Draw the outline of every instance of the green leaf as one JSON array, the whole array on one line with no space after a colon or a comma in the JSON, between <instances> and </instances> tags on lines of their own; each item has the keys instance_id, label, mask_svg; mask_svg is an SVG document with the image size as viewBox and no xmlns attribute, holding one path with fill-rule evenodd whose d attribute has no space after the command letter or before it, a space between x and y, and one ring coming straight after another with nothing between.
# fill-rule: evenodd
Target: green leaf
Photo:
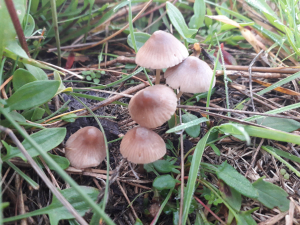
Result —
<instances>
[{"instance_id":1,"label":"green leaf","mask_svg":"<svg viewBox=\"0 0 300 225\"><path fill-rule=\"evenodd\" d=\"M18 60L18 61L23 63L29 72L38 80L48 80L48 76L47 75L41 68L46 69L55 70L50 67L46 66L35 60L28 57L25 51L18 45L17 41L10 43L4 51L4 55L14 60Z\"/></svg>"},{"instance_id":2,"label":"green leaf","mask_svg":"<svg viewBox=\"0 0 300 225\"><path fill-rule=\"evenodd\" d=\"M139 50L150 37L152 35L146 34L148 33L138 32L133 32L136 44L137 50ZM130 47L134 49L134 47L131 39L131 35L128 35L127 40L127 42Z\"/></svg>"},{"instance_id":3,"label":"green leaf","mask_svg":"<svg viewBox=\"0 0 300 225\"><path fill-rule=\"evenodd\" d=\"M134 225L143 225L142 221L141 220L137 218L137 219Z\"/></svg>"},{"instance_id":4,"label":"green leaf","mask_svg":"<svg viewBox=\"0 0 300 225\"><path fill-rule=\"evenodd\" d=\"M278 186L268 182L264 182L263 178L261 178L259 179L253 183L253 187L258 191L259 195L256 199L262 203L265 206L271 209L275 208L273 207L278 207L282 212L287 211L289 208L290 201L287 199L288 195L283 189Z\"/></svg>"},{"instance_id":5,"label":"green leaf","mask_svg":"<svg viewBox=\"0 0 300 225\"><path fill-rule=\"evenodd\" d=\"M257 224L253 218L251 216L251 212L254 210L250 210L250 211L243 212L239 212L237 215L236 219L237 221L237 225L257 225ZM255 208L256 211L259 208Z\"/></svg>"},{"instance_id":6,"label":"green leaf","mask_svg":"<svg viewBox=\"0 0 300 225\"><path fill-rule=\"evenodd\" d=\"M203 153L206 146L207 140L211 132L214 132L215 128L211 128L205 135L198 143L196 146L192 160L188 177L189 177L187 184L187 189L186 194L184 199L183 216L182 224L186 224L186 222L188 215L189 209L191 205L192 200L195 189L196 180L198 175L199 168Z\"/></svg>"},{"instance_id":7,"label":"green leaf","mask_svg":"<svg viewBox=\"0 0 300 225\"><path fill-rule=\"evenodd\" d=\"M39 185L28 176L19 169L19 168L9 161L6 161L7 164L12 168L27 182L33 189L37 190L39 189Z\"/></svg>"},{"instance_id":8,"label":"green leaf","mask_svg":"<svg viewBox=\"0 0 300 225\"><path fill-rule=\"evenodd\" d=\"M10 204L9 202L4 202L0 204L0 210L2 210L8 207Z\"/></svg>"},{"instance_id":9,"label":"green leaf","mask_svg":"<svg viewBox=\"0 0 300 225\"><path fill-rule=\"evenodd\" d=\"M13 75L13 86L15 91L21 87L26 84L37 80L31 73L24 69L20 68L15 71Z\"/></svg>"},{"instance_id":10,"label":"green leaf","mask_svg":"<svg viewBox=\"0 0 300 225\"><path fill-rule=\"evenodd\" d=\"M16 121L18 122L25 123L26 121L27 120L23 117L24 116L15 111L11 111L13 112L10 112L11 117ZM12 127L11 123L6 119L2 120L0 120L0 124L5 127Z\"/></svg>"},{"instance_id":11,"label":"green leaf","mask_svg":"<svg viewBox=\"0 0 300 225\"><path fill-rule=\"evenodd\" d=\"M175 114L174 113L168 121L168 126L170 130L172 128L176 126L174 125L176 125L180 123L180 119L178 115ZM176 124L175 123L175 117L176 119Z\"/></svg>"},{"instance_id":12,"label":"green leaf","mask_svg":"<svg viewBox=\"0 0 300 225\"><path fill-rule=\"evenodd\" d=\"M31 118L31 121L35 121L40 120L43 116L45 112L45 109L44 109L37 107L36 109L35 107L33 114Z\"/></svg>"},{"instance_id":13,"label":"green leaf","mask_svg":"<svg viewBox=\"0 0 300 225\"><path fill-rule=\"evenodd\" d=\"M18 220L29 217L34 216L46 214L48 214L50 222L51 225L58 225L58 222L61 220L73 219L74 217L60 202L55 196L53 196L52 203L48 206L44 208L36 210L32 212L17 216L3 219L4 224L5 223ZM69 188L64 190L60 191L65 198L75 209L78 213L79 215L84 216L84 214L88 211L90 207L86 202L82 200L82 197L78 195L74 188ZM81 185L82 190L84 190L87 195L93 199L95 202L99 193L98 189L90 187L82 186Z\"/></svg>"},{"instance_id":14,"label":"green leaf","mask_svg":"<svg viewBox=\"0 0 300 225\"><path fill-rule=\"evenodd\" d=\"M157 189L158 190L171 189L175 187L176 182L174 178L168 174L169 175L164 175L156 177L153 182L153 187Z\"/></svg>"},{"instance_id":15,"label":"green leaf","mask_svg":"<svg viewBox=\"0 0 300 225\"><path fill-rule=\"evenodd\" d=\"M76 117L77 119L77 115L73 113L71 114L66 115L60 118L63 119L61 120L68 122L74 122L75 120Z\"/></svg>"},{"instance_id":16,"label":"green leaf","mask_svg":"<svg viewBox=\"0 0 300 225\"><path fill-rule=\"evenodd\" d=\"M189 21L189 26L190 28L199 29L203 24L205 18L206 8L205 1L203 0L195 0L193 8L194 12L194 14L191 18L190 23Z\"/></svg>"},{"instance_id":17,"label":"green leaf","mask_svg":"<svg viewBox=\"0 0 300 225\"><path fill-rule=\"evenodd\" d=\"M7 47L9 43L14 42L16 42L16 32L10 16L9 14L4 0L0 0L0 13L1 17L0 30L0 49ZM25 2L22 0L14 0L13 3L18 16L20 22L22 22L25 14Z\"/></svg>"},{"instance_id":18,"label":"green leaf","mask_svg":"<svg viewBox=\"0 0 300 225\"><path fill-rule=\"evenodd\" d=\"M166 4L167 13L173 25L181 36L186 39L189 38L191 38L197 31L197 29L189 29L186 24L183 16L181 13L172 3L168 2Z\"/></svg>"},{"instance_id":19,"label":"green leaf","mask_svg":"<svg viewBox=\"0 0 300 225\"><path fill-rule=\"evenodd\" d=\"M281 131L252 126L247 125L242 125L240 124L235 126L243 127L244 131L245 132L250 136L264 138L274 140L281 141L289 143L290 142L291 143L300 144L300 140L298 135L296 135L288 133ZM242 135L241 130L237 129L224 129L225 133L229 133L233 135ZM225 128L226 126L224 125L226 124L219 126Z\"/></svg>"},{"instance_id":20,"label":"green leaf","mask_svg":"<svg viewBox=\"0 0 300 225\"><path fill-rule=\"evenodd\" d=\"M287 132L291 132L299 129L300 127L300 123L294 120L290 119L280 118L270 117L266 117L257 120L257 124L258 124L275 129Z\"/></svg>"},{"instance_id":21,"label":"green leaf","mask_svg":"<svg viewBox=\"0 0 300 225\"><path fill-rule=\"evenodd\" d=\"M54 155L49 153L47 153L61 168L65 170L66 169L69 167L70 163L68 159L64 157L58 155ZM44 167L43 164L39 158L40 157L37 157L35 158L37 162L42 168ZM51 170L55 170L55 169L51 164L47 164L48 166Z\"/></svg>"},{"instance_id":22,"label":"green leaf","mask_svg":"<svg viewBox=\"0 0 300 225\"><path fill-rule=\"evenodd\" d=\"M209 145L213 150L217 156L218 156L222 155L220 154L220 150L215 146L216 145L212 143L212 144Z\"/></svg>"},{"instance_id":23,"label":"green leaf","mask_svg":"<svg viewBox=\"0 0 300 225\"><path fill-rule=\"evenodd\" d=\"M46 152L50 150L51 150L58 145L63 141L66 134L66 128L48 128L35 133L29 136L36 142L36 143L40 145L42 149ZM25 158L23 155L17 147L11 147L10 145L10 150L7 155L2 158L3 161L6 161L14 157L19 157L25 160ZM30 155L32 157L38 156L39 154L33 146L27 140L23 140L22 144Z\"/></svg>"},{"instance_id":24,"label":"green leaf","mask_svg":"<svg viewBox=\"0 0 300 225\"><path fill-rule=\"evenodd\" d=\"M49 100L54 96L57 91L59 86L59 82L57 81L34 81L27 84L26 84L20 88L7 100L7 104L6 107L9 107L11 111L12 110L19 110L26 109L41 105L42 104Z\"/></svg>"},{"instance_id":25,"label":"green leaf","mask_svg":"<svg viewBox=\"0 0 300 225\"><path fill-rule=\"evenodd\" d=\"M217 175L219 179L223 180L226 184L245 196L252 198L256 198L258 197L258 193L256 190L248 180L234 169L233 167L226 162L223 162L218 168L216 174Z\"/></svg>"},{"instance_id":26,"label":"green leaf","mask_svg":"<svg viewBox=\"0 0 300 225\"><path fill-rule=\"evenodd\" d=\"M56 93L56 95L63 92L73 91L74 90L70 87L66 88L63 84L59 73L56 71L54 71L54 80L59 81L59 87Z\"/></svg>"},{"instance_id":27,"label":"green leaf","mask_svg":"<svg viewBox=\"0 0 300 225\"><path fill-rule=\"evenodd\" d=\"M276 148L274 148L270 146L264 146L264 148L266 148L274 152L278 155L285 158L289 159L295 162L300 163L300 158L296 156L291 154L291 153L286 152Z\"/></svg>"},{"instance_id":28,"label":"green leaf","mask_svg":"<svg viewBox=\"0 0 300 225\"><path fill-rule=\"evenodd\" d=\"M35 22L33 18L30 14L26 14L25 19L24 17L24 21L28 20L27 21L26 27L24 33L25 37L30 37L33 33L35 26Z\"/></svg>"},{"instance_id":29,"label":"green leaf","mask_svg":"<svg viewBox=\"0 0 300 225\"><path fill-rule=\"evenodd\" d=\"M199 136L200 134L200 125L197 125L190 127L185 130L188 135L195 138ZM192 114L188 113L187 113L182 116L182 121L183 123L187 123L198 119L198 117Z\"/></svg>"},{"instance_id":30,"label":"green leaf","mask_svg":"<svg viewBox=\"0 0 300 225\"><path fill-rule=\"evenodd\" d=\"M154 168L159 172L163 173L167 173L171 172L180 173L179 171L174 168L177 167L173 165L175 162L172 163L172 162L165 160L158 160L153 163Z\"/></svg>"},{"instance_id":31,"label":"green leaf","mask_svg":"<svg viewBox=\"0 0 300 225\"><path fill-rule=\"evenodd\" d=\"M250 138L248 133L246 132L244 127L237 124L231 123L225 123L227 124L223 124L219 126L219 130L223 132L225 134L238 134L243 135L243 136L247 142L248 146L250 143Z\"/></svg>"},{"instance_id":32,"label":"green leaf","mask_svg":"<svg viewBox=\"0 0 300 225\"><path fill-rule=\"evenodd\" d=\"M208 121L207 118L203 117L204 118L200 118L187 123L184 123L180 125L168 130L168 131L165 132L167 133L171 133L180 131L186 129L190 127L192 127L201 123L204 122Z\"/></svg>"},{"instance_id":33,"label":"green leaf","mask_svg":"<svg viewBox=\"0 0 300 225\"><path fill-rule=\"evenodd\" d=\"M242 198L241 194L234 189L229 186L220 180L219 183L219 189L222 197L234 210L239 211L240 211L241 208Z\"/></svg>"}]
</instances>

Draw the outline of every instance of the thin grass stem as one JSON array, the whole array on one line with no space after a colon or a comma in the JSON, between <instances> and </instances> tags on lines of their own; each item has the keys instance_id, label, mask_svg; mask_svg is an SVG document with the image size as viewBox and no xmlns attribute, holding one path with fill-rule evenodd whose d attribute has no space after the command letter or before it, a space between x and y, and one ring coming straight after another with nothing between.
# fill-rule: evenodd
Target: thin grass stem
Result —
<instances>
[{"instance_id":1,"label":"thin grass stem","mask_svg":"<svg viewBox=\"0 0 300 225\"><path fill-rule=\"evenodd\" d=\"M53 26L55 33L56 44L57 48L58 64L59 68L61 65L61 54L60 43L59 32L57 16L56 5L56 1L54 0L50 0L51 6L52 16L52 20Z\"/></svg>"}]
</instances>

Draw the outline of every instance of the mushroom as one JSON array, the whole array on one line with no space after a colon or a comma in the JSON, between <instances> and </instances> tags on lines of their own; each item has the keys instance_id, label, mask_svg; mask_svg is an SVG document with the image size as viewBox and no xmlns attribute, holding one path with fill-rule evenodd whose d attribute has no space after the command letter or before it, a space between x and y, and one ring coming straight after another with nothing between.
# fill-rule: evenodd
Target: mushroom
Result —
<instances>
[{"instance_id":1,"label":"mushroom","mask_svg":"<svg viewBox=\"0 0 300 225\"><path fill-rule=\"evenodd\" d=\"M95 127L91 126L86 127L82 128L70 136L66 143L65 154L66 158L70 161L70 164L74 167L82 169L85 168L98 166L102 162L106 156L106 152L104 138L103 134L100 130Z\"/></svg>"},{"instance_id":2,"label":"mushroom","mask_svg":"<svg viewBox=\"0 0 300 225\"><path fill-rule=\"evenodd\" d=\"M179 98L183 92L194 93L198 93L205 92L209 90L211 81L213 76L213 72L207 63L194 56L190 56L178 65L167 69L164 75L166 79L166 84L175 89L180 89ZM215 77L214 79L212 88L215 84Z\"/></svg>"},{"instance_id":3,"label":"mushroom","mask_svg":"<svg viewBox=\"0 0 300 225\"><path fill-rule=\"evenodd\" d=\"M137 54L135 60L136 64L143 67L152 69L156 69L156 84L159 84L160 80L160 73L161 69L170 67L174 66L178 64L188 57L188 52L185 46L177 39L173 35L163 31L159 30L159 31L154 32L151 36L139 50Z\"/></svg>"},{"instance_id":4,"label":"mushroom","mask_svg":"<svg viewBox=\"0 0 300 225\"><path fill-rule=\"evenodd\" d=\"M127 132L123 138L120 147L120 151L124 158L133 163L140 164L144 164L151 163L163 157L166 153L166 146L162 138L157 134L153 131L143 127L135 127Z\"/></svg>"},{"instance_id":5,"label":"mushroom","mask_svg":"<svg viewBox=\"0 0 300 225\"><path fill-rule=\"evenodd\" d=\"M169 120L176 110L177 103L177 99L175 94L172 89L166 86L162 85L156 85L154 86L150 86L136 93L129 103L128 110L129 108L129 113L133 120L137 122L140 125L147 128L155 128L162 125L164 123Z\"/></svg>"}]
</instances>

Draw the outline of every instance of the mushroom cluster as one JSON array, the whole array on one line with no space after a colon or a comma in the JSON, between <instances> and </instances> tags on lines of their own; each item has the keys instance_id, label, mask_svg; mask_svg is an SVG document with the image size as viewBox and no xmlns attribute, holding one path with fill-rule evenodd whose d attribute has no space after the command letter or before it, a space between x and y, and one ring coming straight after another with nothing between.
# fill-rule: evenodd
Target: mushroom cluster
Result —
<instances>
[{"instance_id":1,"label":"mushroom cluster","mask_svg":"<svg viewBox=\"0 0 300 225\"><path fill-rule=\"evenodd\" d=\"M156 85L148 87L136 93L129 103L129 113L133 120L141 126L132 129L126 133L121 143L120 148L121 154L131 162L139 164L144 164L153 162L163 157L166 153L166 147L164 141L160 136L150 129L160 126L169 120L176 110L177 102L177 97L172 89L164 85L160 85L160 70L164 68L167 69L165 73L166 83L174 89L178 89L182 92L196 93L208 91L210 86L213 75L211 68L205 62L194 56L188 56L188 52L185 46L171 34L163 31L156 31L139 50L136 56L136 63L141 66L147 68L156 69ZM73 167L80 168L85 168L97 166L103 161L106 156L104 137L102 132L97 128L89 126L79 130L70 137L66 143L66 149L65 154ZM216 83L214 78L213 85Z\"/></svg>"}]
</instances>

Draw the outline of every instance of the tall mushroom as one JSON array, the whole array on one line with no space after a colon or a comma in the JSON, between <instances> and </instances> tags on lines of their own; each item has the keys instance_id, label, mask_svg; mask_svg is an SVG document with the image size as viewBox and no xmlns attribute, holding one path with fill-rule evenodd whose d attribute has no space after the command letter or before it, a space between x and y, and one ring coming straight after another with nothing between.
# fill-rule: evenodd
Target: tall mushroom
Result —
<instances>
[{"instance_id":1,"label":"tall mushroom","mask_svg":"<svg viewBox=\"0 0 300 225\"><path fill-rule=\"evenodd\" d=\"M183 92L194 93L198 93L205 92L209 90L211 81L213 76L213 72L207 63L194 56L190 56L178 65L167 69L165 73L166 83L171 87L175 89L180 89L180 96ZM215 85L215 79L214 77L213 86Z\"/></svg>"},{"instance_id":2,"label":"tall mushroom","mask_svg":"<svg viewBox=\"0 0 300 225\"><path fill-rule=\"evenodd\" d=\"M147 128L155 128L162 125L164 123L169 120L176 110L177 103L177 99L175 94L172 89L166 86L162 85L154 85L156 86L151 86L144 89L136 93L129 103L128 109L131 116L133 120L134 120L140 125Z\"/></svg>"},{"instance_id":3,"label":"tall mushroom","mask_svg":"<svg viewBox=\"0 0 300 225\"><path fill-rule=\"evenodd\" d=\"M143 67L152 69L156 69L156 84L159 84L160 80L160 73L161 69L170 67L174 66L178 64L188 57L188 52L185 46L177 39L173 35L163 31L159 30L159 31L154 32L151 36L139 50L136 56L136 64Z\"/></svg>"},{"instance_id":4,"label":"tall mushroom","mask_svg":"<svg viewBox=\"0 0 300 225\"><path fill-rule=\"evenodd\" d=\"M80 169L85 168L97 166L103 161L106 156L106 152L104 138L103 134L100 130L95 127L91 126L86 127L82 128L70 136L66 143L65 154L66 157L70 162L72 166Z\"/></svg>"},{"instance_id":5,"label":"tall mushroom","mask_svg":"<svg viewBox=\"0 0 300 225\"><path fill-rule=\"evenodd\" d=\"M127 132L123 138L120 147L120 151L124 158L127 158L128 161L138 164L144 164L151 163L163 157L166 153L166 146L162 138L157 134L155 132L143 127L135 127Z\"/></svg>"}]
</instances>

